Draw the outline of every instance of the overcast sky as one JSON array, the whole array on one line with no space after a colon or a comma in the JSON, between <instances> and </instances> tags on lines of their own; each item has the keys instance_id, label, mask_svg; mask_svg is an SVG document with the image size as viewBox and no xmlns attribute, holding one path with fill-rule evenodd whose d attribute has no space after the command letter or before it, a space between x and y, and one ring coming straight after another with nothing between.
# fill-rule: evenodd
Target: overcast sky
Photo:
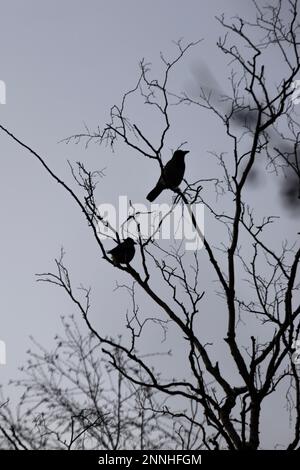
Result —
<instances>
[{"instance_id":1,"label":"overcast sky","mask_svg":"<svg viewBox=\"0 0 300 470\"><path fill-rule=\"evenodd\" d=\"M178 91L194 84L196 71L205 64L220 87L226 87L225 61L215 44L222 31L214 15L250 15L252 10L249 0L172 1L110 0L59 0L1 1L0 55L1 59L0 76L7 88L6 105L0 105L1 123L41 154L56 172L65 177L68 173L67 160L83 160L92 168L105 168L105 177L101 182L99 202L116 202L120 194L141 203L157 178L158 170L152 162L142 159L119 144L113 156L109 148L58 143L62 138L83 130L84 121L92 129L106 122L111 104L119 103L123 93L135 84L138 74L138 61L144 57L153 64L154 72L161 72L160 50L170 57L177 51L171 42L183 37L186 42L204 40L182 60L172 80ZM17 369L23 362L31 334L40 342L51 347L54 335L61 329L59 316L74 313L73 307L62 292L48 285L36 283L35 273L51 270L62 245L67 253L66 260L76 284L92 285L95 308L92 313L94 324L110 335L123 330L124 318L130 300L121 292L114 293L115 281L124 282L126 277L104 263L81 214L72 201L48 176L30 154L20 148L5 135L0 132L1 164L0 206L1 210L0 281L0 312L1 320L0 339L7 343L7 366L0 366L1 382L5 383L18 374ZM186 179L195 180L203 174L213 176L207 154L209 150L228 150L224 134L217 123L198 110L174 111L171 131L168 137L165 158L184 140L190 151ZM297 232L296 218L281 208L278 194L272 181L262 175L257 186L249 189L250 203L259 209L263 197L265 213L280 213L286 234ZM287 439L287 428L270 430L268 445ZM135 117L137 121L145 119L148 134L155 136L155 123L145 115ZM200 276L204 284L208 267L204 265ZM271 407L265 418L267 424L273 415ZM282 66L274 60L274 74ZM147 338L145 349L152 344L153 338ZM207 233L214 240L216 233ZM169 199L167 193L161 200ZM153 308L146 303L143 308Z\"/></svg>"}]
</instances>

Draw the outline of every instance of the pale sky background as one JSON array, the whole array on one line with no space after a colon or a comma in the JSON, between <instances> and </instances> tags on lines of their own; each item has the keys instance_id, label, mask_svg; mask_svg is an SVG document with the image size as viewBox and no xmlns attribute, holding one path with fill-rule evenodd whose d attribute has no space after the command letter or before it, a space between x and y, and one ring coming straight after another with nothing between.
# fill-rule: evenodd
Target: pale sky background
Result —
<instances>
[{"instance_id":1,"label":"pale sky background","mask_svg":"<svg viewBox=\"0 0 300 470\"><path fill-rule=\"evenodd\" d=\"M172 41L183 37L187 42L205 39L185 57L175 72L172 82L179 91L193 82L193 72L199 63L205 63L219 84L224 87L227 75L224 58L216 48L216 42L222 30L215 20L215 15L251 15L252 9L249 0L171 1L110 0L16 1L1 1L0 54L1 60L0 79L5 81L7 89L7 103L0 106L1 122L19 138L43 155L48 164L62 177L68 174L67 159L84 161L92 168L105 168L106 177L101 181L100 202L115 202L119 194L126 195L133 200L143 202L157 177L157 167L118 144L114 156L109 149L92 144L86 150L83 144L66 146L58 141L83 129L83 121L92 129L105 124L111 104L120 103L121 95L135 84L138 74L138 61L143 57L152 62L154 71L160 71L160 50L170 57L176 52ZM47 347L51 347L55 334L61 330L60 315L73 313L74 309L62 291L48 285L35 283L35 273L51 270L62 245L67 253L66 261L76 284L92 285L94 310L91 315L95 325L107 334L122 333L126 308L130 308L130 300L121 292L114 293L115 282L126 282L126 277L104 263L81 214L71 199L52 181L30 154L22 150L4 134L0 132L1 164L0 206L1 210L0 281L0 339L7 343L7 366L0 366L0 383L18 376L17 368L24 362L30 334ZM187 108L174 110L172 126L165 149L174 148L185 140L190 151L186 174L187 180L195 180L205 175L214 176L207 152L229 150L222 128L211 116L199 110ZM277 242L297 232L297 220L281 208L277 187L270 178L261 176L260 185L249 189L249 202L260 211L264 200L263 213L282 214ZM271 399L264 423L271 430L264 444L272 448L275 442L286 442L288 434L288 425L273 421L272 409L279 404ZM219 331L220 325L214 311L217 304L211 303L208 308L211 319L211 332ZM136 116L137 122L146 122L148 135L155 135L155 123L142 114ZM177 350L178 360L168 367L175 371L184 366L184 356ZM208 269L207 258L199 277L206 289L214 289L205 285ZM144 343L145 351L153 345L153 336ZM209 224L205 231L212 240L216 239L217 233L209 233ZM274 76L281 66L280 62L274 61ZM224 346L216 343L216 358ZM148 301L141 305L152 312ZM174 335L175 344L184 344ZM170 195L166 194L161 200L167 200Z\"/></svg>"}]
</instances>

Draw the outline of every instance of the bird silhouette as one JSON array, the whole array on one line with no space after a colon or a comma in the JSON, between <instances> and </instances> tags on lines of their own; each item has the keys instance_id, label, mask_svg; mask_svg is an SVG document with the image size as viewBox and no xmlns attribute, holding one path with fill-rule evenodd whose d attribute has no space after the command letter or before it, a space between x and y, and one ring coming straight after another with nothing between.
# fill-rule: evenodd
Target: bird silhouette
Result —
<instances>
[{"instance_id":1,"label":"bird silhouette","mask_svg":"<svg viewBox=\"0 0 300 470\"><path fill-rule=\"evenodd\" d=\"M147 200L153 202L160 194L163 190L168 189L175 189L179 186L182 181L184 175L185 169L185 155L190 152L187 150L176 150L173 155L171 159L167 162L163 169L162 173L156 185L152 191L147 195Z\"/></svg>"},{"instance_id":2,"label":"bird silhouette","mask_svg":"<svg viewBox=\"0 0 300 470\"><path fill-rule=\"evenodd\" d=\"M107 253L111 255L113 263L116 264L126 264L130 263L133 258L135 254L135 247L134 245L136 244L132 238L128 237L124 241L120 243L115 247L109 251Z\"/></svg>"}]
</instances>

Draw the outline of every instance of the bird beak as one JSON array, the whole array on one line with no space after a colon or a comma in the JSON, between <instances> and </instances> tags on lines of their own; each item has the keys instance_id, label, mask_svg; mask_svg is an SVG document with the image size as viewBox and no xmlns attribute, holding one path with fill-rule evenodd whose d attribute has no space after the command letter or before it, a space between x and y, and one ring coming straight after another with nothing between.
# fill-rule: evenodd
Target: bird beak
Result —
<instances>
[{"instance_id":1,"label":"bird beak","mask_svg":"<svg viewBox=\"0 0 300 470\"><path fill-rule=\"evenodd\" d=\"M184 151L185 155L189 153L189 150L185 150L187 151Z\"/></svg>"}]
</instances>

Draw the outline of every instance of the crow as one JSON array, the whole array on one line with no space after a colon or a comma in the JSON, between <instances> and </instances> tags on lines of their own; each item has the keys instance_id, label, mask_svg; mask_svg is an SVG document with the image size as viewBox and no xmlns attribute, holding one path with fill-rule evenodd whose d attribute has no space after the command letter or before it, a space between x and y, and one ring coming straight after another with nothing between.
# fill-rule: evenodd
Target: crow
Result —
<instances>
[{"instance_id":1,"label":"crow","mask_svg":"<svg viewBox=\"0 0 300 470\"><path fill-rule=\"evenodd\" d=\"M128 237L123 241L115 247L109 251L107 253L111 255L113 263L116 264L127 264L131 262L135 254L135 249L134 245L136 244L132 238Z\"/></svg>"},{"instance_id":2,"label":"crow","mask_svg":"<svg viewBox=\"0 0 300 470\"><path fill-rule=\"evenodd\" d=\"M164 167L161 175L156 185L152 191L147 195L147 200L153 202L160 194L163 190L168 189L175 189L179 186L182 181L184 175L185 169L185 161L184 157L190 151L186 150L176 150L171 158Z\"/></svg>"}]
</instances>

